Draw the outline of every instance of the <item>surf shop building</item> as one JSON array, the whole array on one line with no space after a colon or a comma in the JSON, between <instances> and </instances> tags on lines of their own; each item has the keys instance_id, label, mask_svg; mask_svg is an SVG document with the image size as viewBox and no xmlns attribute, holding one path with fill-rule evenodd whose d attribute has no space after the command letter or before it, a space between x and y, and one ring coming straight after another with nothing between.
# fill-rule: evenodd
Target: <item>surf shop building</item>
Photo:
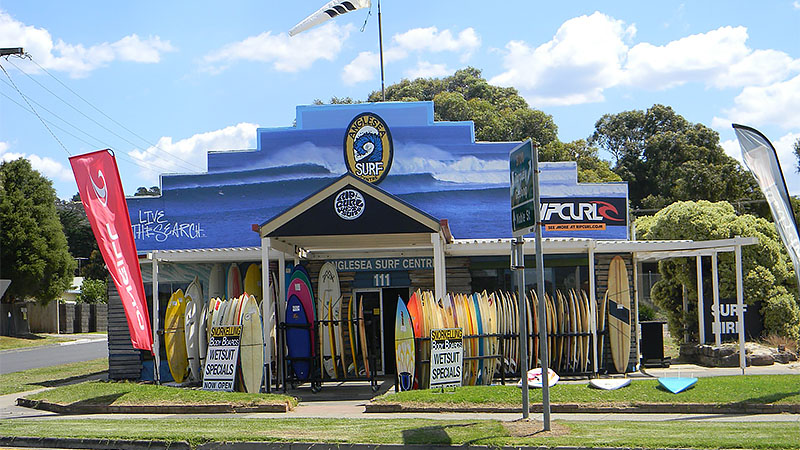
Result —
<instances>
[{"instance_id":1,"label":"surf shop building","mask_svg":"<svg viewBox=\"0 0 800 450\"><path fill-rule=\"evenodd\" d=\"M370 326L375 373L395 374L394 328L398 297L407 302L415 290L428 291L438 300L450 293L516 292L510 264L511 219L509 185L509 154L520 142L476 142L472 122L435 122L432 102L298 106L295 127L257 129L257 149L208 152L206 173L161 175L161 196L127 198L131 221L146 286L151 303L162 381L169 373L164 364L164 313L171 293L198 278L208 303L211 272L221 264L227 270L233 263L243 275L252 264L272 288L263 288L263 315L277 317L278 335L286 316L287 289L292 267L303 264L314 291L322 264L330 261L337 270L343 314L354 297L363 302L364 316ZM591 319L600 315L632 327L624 347L629 356L621 369L614 366L606 326L587 328L589 364L580 372L597 373L637 370L640 359L637 331L636 259L653 260L670 255L706 255L737 244L732 242L630 242L627 183L578 183L575 162L540 163L545 291L551 296L584 291ZM109 316L110 378L152 378L154 361L130 346L121 305L112 291ZM595 307L606 298L611 261L621 256L630 305L620 303L599 313ZM537 285L533 240L525 244L527 291ZM284 344L267 350L267 360L284 361Z\"/></svg>"}]
</instances>

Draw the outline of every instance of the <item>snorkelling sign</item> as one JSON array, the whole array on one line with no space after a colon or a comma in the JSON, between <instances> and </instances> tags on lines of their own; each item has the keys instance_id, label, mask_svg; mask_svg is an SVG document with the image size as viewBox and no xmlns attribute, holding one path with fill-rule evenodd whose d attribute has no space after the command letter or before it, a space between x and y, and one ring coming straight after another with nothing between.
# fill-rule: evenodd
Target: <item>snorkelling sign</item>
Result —
<instances>
[{"instance_id":1,"label":"snorkelling sign","mask_svg":"<svg viewBox=\"0 0 800 450\"><path fill-rule=\"evenodd\" d=\"M358 115L352 120L347 128L344 138L344 157L347 170L357 177L369 183L378 184L385 178L389 171L393 160L393 144L390 131L382 118L374 113L367 112Z\"/></svg>"}]
</instances>

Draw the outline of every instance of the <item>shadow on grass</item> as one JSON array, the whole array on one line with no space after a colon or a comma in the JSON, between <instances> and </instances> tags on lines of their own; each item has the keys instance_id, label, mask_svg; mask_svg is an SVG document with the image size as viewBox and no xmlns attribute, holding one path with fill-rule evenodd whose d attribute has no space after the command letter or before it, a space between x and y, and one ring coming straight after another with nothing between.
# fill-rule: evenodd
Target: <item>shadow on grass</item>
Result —
<instances>
[{"instance_id":1,"label":"shadow on grass","mask_svg":"<svg viewBox=\"0 0 800 450\"><path fill-rule=\"evenodd\" d=\"M72 403L69 405L75 407L86 406L109 406L115 402L119 398L126 394L124 393L116 393L107 395L84 399L77 402Z\"/></svg>"},{"instance_id":2,"label":"shadow on grass","mask_svg":"<svg viewBox=\"0 0 800 450\"><path fill-rule=\"evenodd\" d=\"M63 378L47 380L28 384L33 386L50 387L55 387L63 385L71 384L84 381L89 378L96 376L101 375L107 372L106 370L96 372Z\"/></svg>"},{"instance_id":3,"label":"shadow on grass","mask_svg":"<svg viewBox=\"0 0 800 450\"><path fill-rule=\"evenodd\" d=\"M468 427L476 424L474 423L464 423L466 424L439 425L406 430L402 432L404 445L453 445L452 440L447 431L449 428Z\"/></svg>"},{"instance_id":4,"label":"shadow on grass","mask_svg":"<svg viewBox=\"0 0 800 450\"><path fill-rule=\"evenodd\" d=\"M750 398L740 402L746 404L768 404L775 403L785 398L796 396L800 396L800 390L795 389L795 390L788 392L784 392L771 394L758 397Z\"/></svg>"}]
</instances>

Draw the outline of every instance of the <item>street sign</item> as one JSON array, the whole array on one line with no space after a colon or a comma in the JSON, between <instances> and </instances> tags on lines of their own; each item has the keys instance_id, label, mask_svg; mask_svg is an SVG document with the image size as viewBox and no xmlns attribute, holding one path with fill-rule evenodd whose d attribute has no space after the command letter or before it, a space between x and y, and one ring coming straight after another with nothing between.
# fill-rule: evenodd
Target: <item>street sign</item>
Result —
<instances>
[{"instance_id":1,"label":"street sign","mask_svg":"<svg viewBox=\"0 0 800 450\"><path fill-rule=\"evenodd\" d=\"M535 224L534 215L535 202L534 197L534 191L536 187L534 183L533 156L532 141L529 139L511 151L509 156L510 170L510 192L511 202L512 232L514 237L521 237L532 232Z\"/></svg>"}]
</instances>

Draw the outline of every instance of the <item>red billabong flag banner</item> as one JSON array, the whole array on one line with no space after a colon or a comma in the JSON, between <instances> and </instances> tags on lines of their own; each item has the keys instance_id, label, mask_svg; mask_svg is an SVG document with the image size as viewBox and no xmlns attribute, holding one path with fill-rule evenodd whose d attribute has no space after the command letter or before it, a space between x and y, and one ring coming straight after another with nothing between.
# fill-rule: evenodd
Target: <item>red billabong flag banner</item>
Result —
<instances>
[{"instance_id":1,"label":"red billabong flag banner","mask_svg":"<svg viewBox=\"0 0 800 450\"><path fill-rule=\"evenodd\" d=\"M110 150L102 150L69 158L76 180L81 200L104 260L120 295L128 323L133 348L152 351L153 346L150 322L140 267L132 231L129 214L116 162Z\"/></svg>"}]
</instances>

